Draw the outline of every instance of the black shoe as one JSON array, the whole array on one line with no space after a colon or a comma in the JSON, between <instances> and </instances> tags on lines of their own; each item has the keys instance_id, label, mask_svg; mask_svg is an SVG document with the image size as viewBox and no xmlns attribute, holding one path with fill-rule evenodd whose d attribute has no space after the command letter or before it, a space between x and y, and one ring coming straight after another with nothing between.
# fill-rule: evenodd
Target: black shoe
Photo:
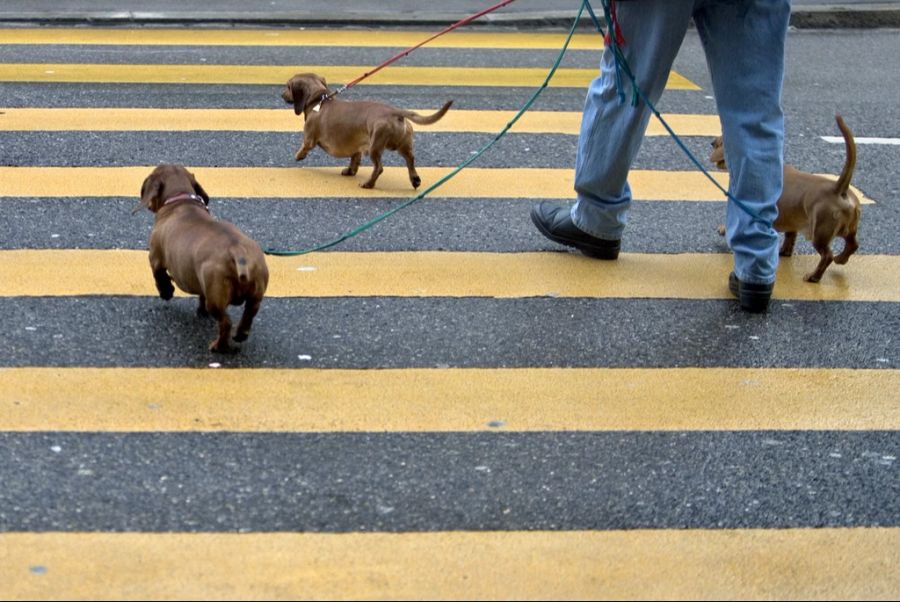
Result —
<instances>
[{"instance_id":1,"label":"black shoe","mask_svg":"<svg viewBox=\"0 0 900 602\"><path fill-rule=\"evenodd\" d=\"M531 213L531 219L542 234L552 241L578 249L587 256L601 259L612 260L617 259L620 249L620 241L597 238L579 229L572 221L568 207L552 206L545 202L541 202L533 207Z\"/></svg>"},{"instance_id":2,"label":"black shoe","mask_svg":"<svg viewBox=\"0 0 900 602\"><path fill-rule=\"evenodd\" d=\"M732 294L739 300L741 308L747 312L756 313L761 313L766 312L768 307L773 290L774 284L745 283L739 280L733 271L729 277L729 288Z\"/></svg>"}]
</instances>

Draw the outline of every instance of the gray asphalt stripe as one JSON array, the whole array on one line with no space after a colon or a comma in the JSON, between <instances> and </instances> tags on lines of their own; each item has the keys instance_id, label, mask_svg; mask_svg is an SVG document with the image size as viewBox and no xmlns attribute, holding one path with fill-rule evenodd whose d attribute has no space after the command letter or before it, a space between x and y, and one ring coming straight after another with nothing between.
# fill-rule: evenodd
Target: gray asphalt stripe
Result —
<instances>
[{"instance_id":1,"label":"gray asphalt stripe","mask_svg":"<svg viewBox=\"0 0 900 602\"><path fill-rule=\"evenodd\" d=\"M214 338L215 322L196 317L197 298L178 298L168 303L154 297L9 297L0 299L0 315L4 316L0 345L5 351L0 366L86 366L207 367L214 361L225 367L334 368L471 367L744 367L889 368L896 357L896 341L885 333L900 332L900 304L872 302L774 302L767 316L745 314L733 300L692 301L680 300L558 298L549 297L508 299L363 297L359 298L266 298L247 341L236 355L210 354L206 345ZM240 309L231 308L233 319Z\"/></svg>"},{"instance_id":2,"label":"gray asphalt stripe","mask_svg":"<svg viewBox=\"0 0 900 602\"><path fill-rule=\"evenodd\" d=\"M516 252L563 249L540 235L529 218L533 199L443 199L438 197L426 199L338 246L334 251L422 251L426 250ZM150 214L130 214L138 199L137 190L132 198L0 198L0 249L62 249L81 248L104 249L147 249L152 222ZM212 215L235 224L266 248L298 249L331 240L370 219L400 205L406 199L309 199L283 200L214 198L211 202ZM715 230L725 219L725 203L693 202L639 202L634 202L622 246L626 253L728 253L726 242ZM900 255L900 240L896 237L895 215L887 205L866 206L865 238L858 254ZM800 236L795 251L798 255L815 254L811 244ZM845 269L853 270L852 259Z\"/></svg>"},{"instance_id":3,"label":"gray asphalt stripe","mask_svg":"<svg viewBox=\"0 0 900 602\"><path fill-rule=\"evenodd\" d=\"M329 532L374 531L700 529L898 526L898 440L893 432L762 432L626 433L326 434L112 434L64 433L0 434L0 465L11 467L0 490L0 531L56 531Z\"/></svg>"}]
</instances>

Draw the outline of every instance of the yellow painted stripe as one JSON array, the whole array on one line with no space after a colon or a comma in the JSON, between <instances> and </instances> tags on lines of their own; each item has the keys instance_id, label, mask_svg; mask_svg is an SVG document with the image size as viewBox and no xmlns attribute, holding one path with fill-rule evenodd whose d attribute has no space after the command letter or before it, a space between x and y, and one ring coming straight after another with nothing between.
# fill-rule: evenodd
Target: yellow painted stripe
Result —
<instances>
[{"instance_id":1,"label":"yellow painted stripe","mask_svg":"<svg viewBox=\"0 0 900 602\"><path fill-rule=\"evenodd\" d=\"M54 28L0 29L0 40L4 44L45 45L135 45L148 46L161 45L184 46L321 46L387 47L407 48L418 44L434 35L435 31L280 29L232 29L224 30L194 28L188 31L184 29ZM475 32L455 31L429 42L424 48L548 49L559 50L565 39L565 34L556 33L492 32ZM575 34L570 44L569 49L599 50L603 48L603 38L597 34Z\"/></svg>"},{"instance_id":2,"label":"yellow painted stripe","mask_svg":"<svg viewBox=\"0 0 900 602\"><path fill-rule=\"evenodd\" d=\"M2 63L0 67L0 82L133 83L164 84L263 84L282 85L297 72L316 72L333 84L350 81L371 70L372 66L331 66L327 65L275 66L223 65L87 64ZM542 83L548 72L548 68L504 67L496 68L424 67L392 66L363 81L360 85L535 87ZM574 87L584 89L598 74L597 69L578 69L564 68L558 70L549 87ZM667 88L682 90L699 90L698 86L672 71Z\"/></svg>"},{"instance_id":3,"label":"yellow painted stripe","mask_svg":"<svg viewBox=\"0 0 900 602\"><path fill-rule=\"evenodd\" d=\"M298 534L292 533L14 533L0 534L0 597L10 600L73 599L219 599L223 600L342 599L690 599L760 599L895 600L900 592L900 573L897 569L900 528L821 529L655 530L560 532L483 532Z\"/></svg>"},{"instance_id":4,"label":"yellow painted stripe","mask_svg":"<svg viewBox=\"0 0 900 602\"><path fill-rule=\"evenodd\" d=\"M189 167L208 192L217 197L260 198L324 198L411 197L415 192L409 182L407 169L398 167L386 167L374 190L360 189L359 184L369 177L371 168L364 165L355 178L340 176L341 167L313 168L299 164L295 167ZM153 166L125 167L0 167L0 197L137 197L144 179L153 170ZM571 200L574 196L574 170L546 168L479 168L469 167L432 193L432 197L459 198L510 198ZM724 195L698 171L670 171L632 170L629 179L635 199L661 201L724 201ZM450 173L452 168L417 167L424 188ZM728 187L728 173L714 172L713 176L724 187ZM873 202L853 187L865 205ZM295 152L294 147L284 149L289 157ZM345 161L334 159L339 165Z\"/></svg>"},{"instance_id":5,"label":"yellow painted stripe","mask_svg":"<svg viewBox=\"0 0 900 602\"><path fill-rule=\"evenodd\" d=\"M734 262L729 254L622 254L617 262L604 262L569 253L416 252L326 252L297 257L267 257L270 274L268 297L343 297L347 296L468 297L515 298L541 296L604 298L655 298L714 299L731 298L726 282ZM130 250L0 250L0 296L156 295L146 251ZM832 265L818 285L804 282L801 276L815 268L818 255L802 255L780 261L774 295L776 299L844 301L900 301L900 256L854 255L846 266Z\"/></svg>"},{"instance_id":6,"label":"yellow painted stripe","mask_svg":"<svg viewBox=\"0 0 900 602\"><path fill-rule=\"evenodd\" d=\"M895 430L900 428L900 408L895 395L900 386L900 370L687 368L675 369L530 368L516 369L387 369L383 370L111 368L0 368L0 431L168 432L205 431L269 432L466 432L490 430L527 431Z\"/></svg>"},{"instance_id":7,"label":"yellow painted stripe","mask_svg":"<svg viewBox=\"0 0 900 602\"><path fill-rule=\"evenodd\" d=\"M288 107L277 109L146 109L124 108L0 108L0 131L217 131L300 132L304 122ZM417 130L440 132L471 132L494 133L499 131L515 116L515 111L486 111L458 109L454 108L437 123L427 126L415 126ZM582 117L580 112L531 111L525 114L510 131L518 133L535 133L578 134ZM667 114L663 116L680 136L718 136L721 132L718 115L678 114ZM654 119L647 129L647 136L663 136L669 133ZM425 109L413 109L421 114L430 114L436 111L438 106Z\"/></svg>"}]
</instances>

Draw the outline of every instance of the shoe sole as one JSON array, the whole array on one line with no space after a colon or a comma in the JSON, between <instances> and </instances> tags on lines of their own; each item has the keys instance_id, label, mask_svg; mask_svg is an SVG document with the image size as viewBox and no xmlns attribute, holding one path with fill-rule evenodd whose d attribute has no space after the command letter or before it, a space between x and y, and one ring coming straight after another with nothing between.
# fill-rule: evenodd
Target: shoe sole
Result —
<instances>
[{"instance_id":1,"label":"shoe sole","mask_svg":"<svg viewBox=\"0 0 900 602\"><path fill-rule=\"evenodd\" d=\"M619 247L614 248L596 247L587 244L573 241L553 234L545 227L543 223L537 215L533 208L530 215L534 224L543 235L554 242L577 249L587 256L594 258L608 260L616 260L619 254Z\"/></svg>"}]
</instances>

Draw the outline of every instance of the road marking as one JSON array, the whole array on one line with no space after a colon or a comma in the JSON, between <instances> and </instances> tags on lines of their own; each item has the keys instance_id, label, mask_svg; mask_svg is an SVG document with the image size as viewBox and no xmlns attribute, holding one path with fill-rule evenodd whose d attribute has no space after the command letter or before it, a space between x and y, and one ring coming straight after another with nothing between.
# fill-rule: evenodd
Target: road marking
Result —
<instances>
[{"instance_id":1,"label":"road marking","mask_svg":"<svg viewBox=\"0 0 900 602\"><path fill-rule=\"evenodd\" d=\"M862 137L858 138L854 138L855 143L859 145L900 145L900 138L890 138L868 137ZM843 137L827 136L821 136L822 139L827 142L837 144L845 144Z\"/></svg>"},{"instance_id":2,"label":"road marking","mask_svg":"<svg viewBox=\"0 0 900 602\"><path fill-rule=\"evenodd\" d=\"M731 254L622 254L617 262L602 262L574 254L558 252L512 253L415 251L411 252L326 252L297 257L267 257L271 280L266 297L358 297L362 296L515 298L548 296L594 298L730 299L726 278L734 266ZM145 250L9 250L0 252L0 296L157 295ZM803 255L780 261L774 298L813 301L900 301L900 256L854 255L847 266L831 266L819 284L804 283L802 276L817 265L818 255Z\"/></svg>"},{"instance_id":3,"label":"road marking","mask_svg":"<svg viewBox=\"0 0 900 602\"><path fill-rule=\"evenodd\" d=\"M85 64L3 63L0 67L0 82L28 82L180 84L253 84L284 85L295 73L312 72L320 74L333 84L350 81L370 70L372 66L299 65L293 66L211 65L135 64ZM488 86L493 87L535 87L542 84L548 72L548 68L506 67L488 68L426 67L392 66L363 81L360 85L430 86L458 87ZM598 74L596 69L560 68L550 83L550 87L572 87L585 89ZM667 89L684 90L699 90L698 86L677 73L671 72Z\"/></svg>"},{"instance_id":4,"label":"road marking","mask_svg":"<svg viewBox=\"0 0 900 602\"><path fill-rule=\"evenodd\" d=\"M363 166L356 177L340 176L341 168L297 167L189 167L212 196L246 198L358 198L373 197L406 198L415 195L405 168L386 167L374 190L360 189L359 184L369 177L371 168ZM0 197L137 197L144 180L156 166L131 166L127 167L0 167ZM432 197L457 198L506 198L571 200L574 195L574 170L554 168L481 168L469 167L432 193ZM632 170L629 180L635 198L643 200L724 202L724 195L698 171L668 171ZM424 188L449 173L450 167L417 167ZM714 171L713 176L724 187L728 187L728 174ZM864 205L873 202L854 187ZM826 175L835 181L838 176Z\"/></svg>"},{"instance_id":5,"label":"road marking","mask_svg":"<svg viewBox=\"0 0 900 602\"><path fill-rule=\"evenodd\" d=\"M128 45L151 46L155 45L178 46L289 46L334 47L338 46L404 48L416 45L433 35L433 31L347 30L295 29L211 29L193 28L189 32L184 29L56 28L0 28L0 39L4 45ZM471 32L455 31L429 42L425 48L547 49L560 50L566 35L557 33L529 33ZM568 47L572 50L599 50L603 48L603 37L597 34L576 34Z\"/></svg>"},{"instance_id":6,"label":"road marking","mask_svg":"<svg viewBox=\"0 0 900 602\"><path fill-rule=\"evenodd\" d=\"M896 569L900 528L824 528L806 529L573 531L569 532L302 533L0 533L0 598L14 600L52 599L229 599L617 599L833 599L893 600L900 589L900 573Z\"/></svg>"},{"instance_id":7,"label":"road marking","mask_svg":"<svg viewBox=\"0 0 900 602\"><path fill-rule=\"evenodd\" d=\"M636 431L827 430L894 430L900 428L900 404L896 404L896 392L900 386L900 370L707 368L645 369L559 368L487 369L476 368L347 370L343 369L260 369L218 370L178 368L0 368L0 431L147 432L321 432Z\"/></svg>"},{"instance_id":8,"label":"road marking","mask_svg":"<svg viewBox=\"0 0 900 602\"><path fill-rule=\"evenodd\" d=\"M0 131L244 131L267 132L301 132L304 121L295 115L289 106L278 109L146 109L124 108L0 108ZM417 130L436 132L469 132L492 133L500 131L516 113L515 111L492 111L458 110L454 108L437 123L427 126L415 126ZM540 133L577 135L580 129L581 112L532 111L525 114L510 131L514 133ZM680 136L717 136L722 132L717 115L667 114L663 116ZM665 136L669 133L654 119L648 126L647 136ZM421 114L432 114L438 107L425 109L413 109Z\"/></svg>"}]
</instances>

